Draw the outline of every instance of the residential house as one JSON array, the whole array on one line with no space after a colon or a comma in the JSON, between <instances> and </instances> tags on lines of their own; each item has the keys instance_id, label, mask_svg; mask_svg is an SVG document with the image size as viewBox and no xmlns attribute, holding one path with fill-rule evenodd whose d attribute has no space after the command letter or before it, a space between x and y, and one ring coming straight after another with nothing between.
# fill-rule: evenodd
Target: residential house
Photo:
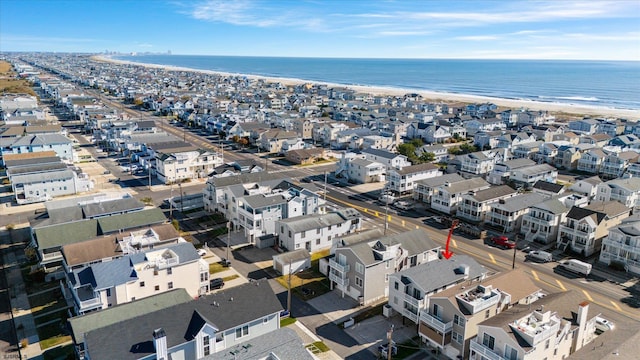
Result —
<instances>
[{"instance_id":1,"label":"residential house","mask_svg":"<svg viewBox=\"0 0 640 360\"><path fill-rule=\"evenodd\" d=\"M635 212L640 206L640 178L635 178L618 179L614 179L597 185L597 194L594 200L601 202L612 201L617 201L623 204L627 207Z\"/></svg>"},{"instance_id":2,"label":"residential house","mask_svg":"<svg viewBox=\"0 0 640 360\"><path fill-rule=\"evenodd\" d=\"M419 165L406 166L401 169L392 169L388 171L388 176L387 189L401 195L414 193L415 183L420 180L441 176L442 174L438 166L430 163L417 164Z\"/></svg>"},{"instance_id":3,"label":"residential house","mask_svg":"<svg viewBox=\"0 0 640 360\"><path fill-rule=\"evenodd\" d=\"M501 131L495 131L487 132L481 131L474 134L473 138L474 140L473 144L479 148L484 150L487 149L492 149L497 148L501 137L504 133Z\"/></svg>"},{"instance_id":4,"label":"residential house","mask_svg":"<svg viewBox=\"0 0 640 360\"><path fill-rule=\"evenodd\" d=\"M455 214L460 204L463 200L463 195L469 192L484 190L489 188L491 185L481 178L471 178L455 182L448 182L435 188L431 197L431 209L447 214Z\"/></svg>"},{"instance_id":5,"label":"residential house","mask_svg":"<svg viewBox=\"0 0 640 360\"><path fill-rule=\"evenodd\" d=\"M385 166L386 170L397 169L401 169L406 166L410 166L411 164L406 156L390 152L386 150L369 148L362 151L361 153L364 154L366 159L370 161L380 163Z\"/></svg>"},{"instance_id":6,"label":"residential house","mask_svg":"<svg viewBox=\"0 0 640 360\"><path fill-rule=\"evenodd\" d=\"M637 134L626 134L617 136L609 141L608 146L615 146L619 147L623 149L636 149L640 148L640 139Z\"/></svg>"},{"instance_id":7,"label":"residential house","mask_svg":"<svg viewBox=\"0 0 640 360\"><path fill-rule=\"evenodd\" d=\"M156 144L152 152L154 158L156 175L158 179L166 184L178 183L187 179L195 179L204 178L214 171L215 167L221 165L223 162L221 153L213 153L209 151L196 148L187 143L179 142L177 143L168 143Z\"/></svg>"},{"instance_id":8,"label":"residential house","mask_svg":"<svg viewBox=\"0 0 640 360\"><path fill-rule=\"evenodd\" d=\"M221 292L202 297L197 301L182 303L138 316L133 317L87 332L84 336L85 358L94 360L109 359L131 360L152 359L202 359L213 354L232 349L243 344L249 349L249 344L258 337L278 330L280 326L280 314L282 306L266 281L261 280L227 289Z\"/></svg>"},{"instance_id":9,"label":"residential house","mask_svg":"<svg viewBox=\"0 0 640 360\"><path fill-rule=\"evenodd\" d=\"M538 140L538 141L523 143L515 145L511 148L511 152L515 158L524 158L535 159L541 156L539 154L541 146L545 143Z\"/></svg>"},{"instance_id":10,"label":"residential house","mask_svg":"<svg viewBox=\"0 0 640 360\"><path fill-rule=\"evenodd\" d=\"M500 185L505 183L509 178L513 170L530 167L536 164L533 160L522 158L520 159L513 159L504 161L500 161L495 164L492 171L488 174L487 179L488 182L495 185Z\"/></svg>"},{"instance_id":11,"label":"residential house","mask_svg":"<svg viewBox=\"0 0 640 360\"><path fill-rule=\"evenodd\" d=\"M569 130L577 134L590 135L595 134L598 127L599 123L596 119L584 118L586 119L577 120L569 122L568 126Z\"/></svg>"},{"instance_id":12,"label":"residential house","mask_svg":"<svg viewBox=\"0 0 640 360\"><path fill-rule=\"evenodd\" d=\"M516 269L501 274L483 279L480 283L464 282L457 284L453 287L429 296L427 307L420 312L418 334L423 342L450 358L469 358L470 348L477 333L479 324L515 306L522 305L530 306L536 303L542 295L539 287L520 269Z\"/></svg>"},{"instance_id":13,"label":"residential house","mask_svg":"<svg viewBox=\"0 0 640 360\"><path fill-rule=\"evenodd\" d=\"M596 316L601 315L602 308L583 299L581 294L571 291L550 294L530 305L522 304L514 307L478 324L477 337L470 342L470 354L469 359L475 360L486 359L516 359L520 360L555 359L564 359L570 356L596 339Z\"/></svg>"},{"instance_id":14,"label":"residential house","mask_svg":"<svg viewBox=\"0 0 640 360\"><path fill-rule=\"evenodd\" d=\"M462 195L462 198L457 208L456 215L458 218L469 222L476 223L484 222L485 218L491 207L491 204L518 195L517 191L506 185L500 185L477 191L470 191L467 193Z\"/></svg>"},{"instance_id":15,"label":"residential house","mask_svg":"<svg viewBox=\"0 0 640 360\"><path fill-rule=\"evenodd\" d=\"M606 202L595 202L585 207L581 207L573 206L566 216L566 222L560 225L557 248L564 250L569 249L586 257L590 256L601 249L602 239L608 235L608 230L613 227L618 225L626 218L630 216L630 209L616 200Z\"/></svg>"},{"instance_id":16,"label":"residential house","mask_svg":"<svg viewBox=\"0 0 640 360\"><path fill-rule=\"evenodd\" d=\"M613 153L606 155L601 165L600 169L600 173L603 178L608 179L614 179L622 177L625 172L630 165L637 162L639 158L639 154L634 151L625 151L618 153Z\"/></svg>"},{"instance_id":17,"label":"residential house","mask_svg":"<svg viewBox=\"0 0 640 360\"><path fill-rule=\"evenodd\" d=\"M509 179L512 182L517 186L527 188L532 188L535 183L541 180L554 183L557 181L558 172L556 168L548 164L540 164L533 166L515 169L510 172Z\"/></svg>"},{"instance_id":18,"label":"residential house","mask_svg":"<svg viewBox=\"0 0 640 360\"><path fill-rule=\"evenodd\" d=\"M583 154L578 147L573 145L563 145L558 148L558 152L555 158L555 167L559 169L572 170L576 170L578 166L578 162Z\"/></svg>"},{"instance_id":19,"label":"residential house","mask_svg":"<svg viewBox=\"0 0 640 360\"><path fill-rule=\"evenodd\" d=\"M65 162L69 163L73 162L73 142L68 138L60 134L53 133L49 134L26 135L17 138L5 147L0 147L0 154L3 158L7 154L18 154L47 151L55 151L56 155Z\"/></svg>"},{"instance_id":20,"label":"residential house","mask_svg":"<svg viewBox=\"0 0 640 360\"><path fill-rule=\"evenodd\" d=\"M551 244L557 241L560 225L565 222L565 218L569 210L560 200L553 198L548 200L532 205L527 213L523 215L521 226L519 230L520 234L524 235L524 240L530 242L536 242L544 244Z\"/></svg>"},{"instance_id":21,"label":"residential house","mask_svg":"<svg viewBox=\"0 0 640 360\"><path fill-rule=\"evenodd\" d=\"M367 305L388 296L388 279L389 275L410 267L439 259L440 245L435 244L423 230L415 230L383 237L379 230L370 230L357 234L349 235L337 240L332 249L333 255L328 264L328 275L332 287L340 291L343 297L348 296L362 304Z\"/></svg>"},{"instance_id":22,"label":"residential house","mask_svg":"<svg viewBox=\"0 0 640 360\"><path fill-rule=\"evenodd\" d=\"M580 137L580 139L579 143L584 143L593 145L596 147L603 147L607 145L612 138L608 135L603 133L595 133L597 134L589 135L585 135Z\"/></svg>"},{"instance_id":23,"label":"residential house","mask_svg":"<svg viewBox=\"0 0 640 360\"><path fill-rule=\"evenodd\" d=\"M158 249L153 249L138 253L127 255L110 261L95 263L82 268L72 269L67 275L67 285L73 299L75 313L79 315L132 301L138 298L143 298L176 288L184 288L190 296L195 297L206 294L209 290L209 265L205 260L201 259L193 245L188 241Z\"/></svg>"},{"instance_id":24,"label":"residential house","mask_svg":"<svg viewBox=\"0 0 640 360\"><path fill-rule=\"evenodd\" d=\"M517 133L508 133L504 134L498 138L498 142L496 146L498 148L512 149L519 145L527 143L532 143L536 141L535 135L522 132Z\"/></svg>"},{"instance_id":25,"label":"residential house","mask_svg":"<svg viewBox=\"0 0 640 360\"><path fill-rule=\"evenodd\" d=\"M245 195L244 192L238 193L233 190L244 190L244 188L232 189L234 193L228 207L237 208L237 214L232 213L227 217L237 229L243 232L248 244L256 244L259 238L276 234L276 224L278 220L319 213L323 207L324 202L314 190L315 188L296 185L288 181L281 181L277 183L264 184L262 189L253 194L251 188L247 193L252 195Z\"/></svg>"},{"instance_id":26,"label":"residential house","mask_svg":"<svg viewBox=\"0 0 640 360\"><path fill-rule=\"evenodd\" d=\"M434 192L438 187L446 184L447 183L457 183L465 179L459 175L455 173L451 174L445 174L441 176L419 180L415 182L413 198L416 200L429 205L431 204L432 198Z\"/></svg>"},{"instance_id":27,"label":"residential house","mask_svg":"<svg viewBox=\"0 0 640 360\"><path fill-rule=\"evenodd\" d=\"M86 359L85 354L85 334L97 329L118 323L136 317L144 315L180 304L191 302L194 299L182 288L177 288L173 290L160 293L152 296L104 309L100 311L72 317L67 320L67 324L70 330L73 344L76 355L78 359Z\"/></svg>"},{"instance_id":28,"label":"residential house","mask_svg":"<svg viewBox=\"0 0 640 360\"><path fill-rule=\"evenodd\" d=\"M532 189L534 193L538 193L544 195L548 198L555 197L562 194L565 190L564 185L542 180L538 180L533 186Z\"/></svg>"},{"instance_id":29,"label":"residential house","mask_svg":"<svg viewBox=\"0 0 640 360\"><path fill-rule=\"evenodd\" d=\"M569 188L570 191L577 193L582 194L586 196L590 199L594 199L598 191L598 185L604 182L598 176L594 176L578 180L573 184Z\"/></svg>"},{"instance_id":30,"label":"residential house","mask_svg":"<svg viewBox=\"0 0 640 360\"><path fill-rule=\"evenodd\" d=\"M474 135L479 132L487 132L505 130L507 129L507 125L502 119L494 118L478 118L467 121L464 125L469 135Z\"/></svg>"},{"instance_id":31,"label":"residential house","mask_svg":"<svg viewBox=\"0 0 640 360\"><path fill-rule=\"evenodd\" d=\"M587 172L592 174L596 174L600 173L600 169L603 162L607 155L602 149L598 148L594 148L582 154L582 155L578 162L577 170Z\"/></svg>"},{"instance_id":32,"label":"residential house","mask_svg":"<svg viewBox=\"0 0 640 360\"><path fill-rule=\"evenodd\" d=\"M271 129L262 133L259 138L257 143L259 148L269 153L279 153L282 149L283 143L288 140L297 140L299 135L295 132L279 130L280 129Z\"/></svg>"},{"instance_id":33,"label":"residential house","mask_svg":"<svg viewBox=\"0 0 640 360\"><path fill-rule=\"evenodd\" d=\"M393 310L418 325L421 313L427 309L430 297L439 292L461 283L472 284L485 279L488 271L473 258L466 255L457 255L447 259L441 259L432 261L389 275L388 288L388 304Z\"/></svg>"},{"instance_id":34,"label":"residential house","mask_svg":"<svg viewBox=\"0 0 640 360\"><path fill-rule=\"evenodd\" d=\"M312 148L308 149L290 150L285 153L285 158L289 161L295 164L299 164L304 165L312 164L326 157L326 151L322 148Z\"/></svg>"},{"instance_id":35,"label":"residential house","mask_svg":"<svg viewBox=\"0 0 640 360\"><path fill-rule=\"evenodd\" d=\"M385 181L385 175L387 170L384 164L378 162L360 158L353 158L348 164L348 172L347 172L349 181L355 183L366 183L381 182Z\"/></svg>"},{"instance_id":36,"label":"residential house","mask_svg":"<svg viewBox=\"0 0 640 360\"><path fill-rule=\"evenodd\" d=\"M522 217L528 212L532 206L540 203L546 200L546 196L536 193L528 193L501 200L496 203L491 204L491 209L487 217L487 224L501 230L506 233L511 232L517 229L521 228Z\"/></svg>"},{"instance_id":37,"label":"residential house","mask_svg":"<svg viewBox=\"0 0 640 360\"><path fill-rule=\"evenodd\" d=\"M343 209L322 214L310 214L283 219L276 221L275 227L279 242L279 247L290 250L305 249L311 253L331 248L333 239L345 236L353 232L359 231L362 225L362 216L358 211L352 208Z\"/></svg>"},{"instance_id":38,"label":"residential house","mask_svg":"<svg viewBox=\"0 0 640 360\"><path fill-rule=\"evenodd\" d=\"M424 133L424 137L425 142L429 144L433 144L442 143L449 139L453 137L450 126L436 125L431 125L425 129Z\"/></svg>"},{"instance_id":39,"label":"residential house","mask_svg":"<svg viewBox=\"0 0 640 360\"><path fill-rule=\"evenodd\" d=\"M603 240L599 260L609 266L615 266L633 274L640 275L640 219L637 214L622 220L620 224L609 229L608 234Z\"/></svg>"},{"instance_id":40,"label":"residential house","mask_svg":"<svg viewBox=\"0 0 640 360\"><path fill-rule=\"evenodd\" d=\"M304 140L312 139L314 122L309 119L297 119L292 121L293 127L293 131L297 133L298 137Z\"/></svg>"},{"instance_id":41,"label":"residential house","mask_svg":"<svg viewBox=\"0 0 640 360\"><path fill-rule=\"evenodd\" d=\"M456 156L456 160L460 162L459 170L466 173L477 175L484 175L489 173L493 168L497 160L496 153L489 151L484 151L480 152L476 152L468 154L460 155Z\"/></svg>"},{"instance_id":42,"label":"residential house","mask_svg":"<svg viewBox=\"0 0 640 360\"><path fill-rule=\"evenodd\" d=\"M214 168L213 172L208 175L211 177L220 177L240 175L240 174L255 173L264 171L263 167L256 160L251 159L247 160L240 160L225 164Z\"/></svg>"},{"instance_id":43,"label":"residential house","mask_svg":"<svg viewBox=\"0 0 640 360\"><path fill-rule=\"evenodd\" d=\"M415 150L416 156L419 157L426 153L432 153L434 156L434 162L438 163L439 162L445 162L449 159L448 149L441 144L434 144L432 145L425 145Z\"/></svg>"}]
</instances>

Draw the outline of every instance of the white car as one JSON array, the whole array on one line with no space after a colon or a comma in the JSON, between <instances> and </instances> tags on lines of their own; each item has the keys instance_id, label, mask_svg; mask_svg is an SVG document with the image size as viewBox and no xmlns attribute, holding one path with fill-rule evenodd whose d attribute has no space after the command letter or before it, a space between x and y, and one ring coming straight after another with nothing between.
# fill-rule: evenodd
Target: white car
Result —
<instances>
[{"instance_id":1,"label":"white car","mask_svg":"<svg viewBox=\"0 0 640 360\"><path fill-rule=\"evenodd\" d=\"M202 257L206 255L207 254L206 250L202 249L198 249L197 251L198 255Z\"/></svg>"},{"instance_id":2,"label":"white car","mask_svg":"<svg viewBox=\"0 0 640 360\"><path fill-rule=\"evenodd\" d=\"M608 320L599 316L596 316L595 322L595 326L597 330L602 331L614 330L614 324Z\"/></svg>"}]
</instances>

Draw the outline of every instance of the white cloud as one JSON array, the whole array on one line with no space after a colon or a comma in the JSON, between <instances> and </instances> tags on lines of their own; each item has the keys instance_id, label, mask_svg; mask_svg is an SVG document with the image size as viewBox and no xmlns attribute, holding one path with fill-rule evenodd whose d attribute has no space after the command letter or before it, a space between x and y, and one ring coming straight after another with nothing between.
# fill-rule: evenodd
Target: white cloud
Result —
<instances>
[{"instance_id":1,"label":"white cloud","mask_svg":"<svg viewBox=\"0 0 640 360\"><path fill-rule=\"evenodd\" d=\"M492 35L476 35L474 36L463 36L455 37L456 40L469 41L491 41L498 40L500 36Z\"/></svg>"}]
</instances>

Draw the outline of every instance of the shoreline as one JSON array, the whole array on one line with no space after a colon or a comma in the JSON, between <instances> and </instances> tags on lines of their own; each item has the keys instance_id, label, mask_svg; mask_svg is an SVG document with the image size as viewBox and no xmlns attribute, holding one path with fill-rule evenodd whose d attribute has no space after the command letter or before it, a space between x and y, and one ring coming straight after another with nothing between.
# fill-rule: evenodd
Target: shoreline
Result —
<instances>
[{"instance_id":1,"label":"shoreline","mask_svg":"<svg viewBox=\"0 0 640 360\"><path fill-rule=\"evenodd\" d=\"M291 78L272 77L250 74L231 73L218 71L198 69L168 65L140 63L131 61L114 59L110 57L101 55L91 55L90 60L126 65L134 65L149 68L164 69L170 71L184 71L202 73L213 75L245 77L249 79L265 81L275 83L281 83L285 85L316 84L332 87L351 89L358 92L370 94L376 96L402 96L409 93L415 93L421 95L424 101L432 101L448 103L476 103L491 102L503 108L519 109L524 108L536 111L547 111L553 114L572 115L576 117L590 116L597 117L616 117L634 121L640 119L640 110L609 108L577 104L539 101L519 99L500 98L476 95L439 92L435 91L377 86L351 85Z\"/></svg>"}]
</instances>

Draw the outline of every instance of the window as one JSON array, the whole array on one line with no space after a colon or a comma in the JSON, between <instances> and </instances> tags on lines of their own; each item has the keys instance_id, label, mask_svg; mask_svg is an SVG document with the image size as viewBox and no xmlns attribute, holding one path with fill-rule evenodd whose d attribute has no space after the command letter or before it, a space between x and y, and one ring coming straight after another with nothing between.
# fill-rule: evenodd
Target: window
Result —
<instances>
[{"instance_id":1,"label":"window","mask_svg":"<svg viewBox=\"0 0 640 360\"><path fill-rule=\"evenodd\" d=\"M490 316L490 310L486 310L485 315L485 319L488 319Z\"/></svg>"},{"instance_id":2,"label":"window","mask_svg":"<svg viewBox=\"0 0 640 360\"><path fill-rule=\"evenodd\" d=\"M305 238L306 236L306 231L302 231L301 234L301 238Z\"/></svg>"},{"instance_id":3,"label":"window","mask_svg":"<svg viewBox=\"0 0 640 360\"><path fill-rule=\"evenodd\" d=\"M395 290L399 290L399 284L396 280L394 283L394 288Z\"/></svg>"},{"instance_id":4,"label":"window","mask_svg":"<svg viewBox=\"0 0 640 360\"><path fill-rule=\"evenodd\" d=\"M172 268L167 268L167 275L171 275L172 273Z\"/></svg>"},{"instance_id":5,"label":"window","mask_svg":"<svg viewBox=\"0 0 640 360\"><path fill-rule=\"evenodd\" d=\"M319 239L316 239L316 245L320 245L321 239L317 238Z\"/></svg>"},{"instance_id":6,"label":"window","mask_svg":"<svg viewBox=\"0 0 640 360\"><path fill-rule=\"evenodd\" d=\"M111 296L111 289L106 289L106 296L109 297Z\"/></svg>"},{"instance_id":7,"label":"window","mask_svg":"<svg viewBox=\"0 0 640 360\"><path fill-rule=\"evenodd\" d=\"M454 315L454 323L460 326L464 326L465 324L465 319L457 315Z\"/></svg>"},{"instance_id":8,"label":"window","mask_svg":"<svg viewBox=\"0 0 640 360\"><path fill-rule=\"evenodd\" d=\"M205 356L209 355L210 353L210 340L208 335L205 335L203 338L203 351Z\"/></svg>"},{"instance_id":9,"label":"window","mask_svg":"<svg viewBox=\"0 0 640 360\"><path fill-rule=\"evenodd\" d=\"M140 287L145 287L145 282L143 281L140 282Z\"/></svg>"},{"instance_id":10,"label":"window","mask_svg":"<svg viewBox=\"0 0 640 360\"><path fill-rule=\"evenodd\" d=\"M364 273L364 265L363 265L360 263L356 262L356 264L355 268L357 273L362 274Z\"/></svg>"},{"instance_id":11,"label":"window","mask_svg":"<svg viewBox=\"0 0 640 360\"><path fill-rule=\"evenodd\" d=\"M509 360L517 360L518 358L518 354L517 350L513 348L508 345L505 345L505 358Z\"/></svg>"},{"instance_id":12,"label":"window","mask_svg":"<svg viewBox=\"0 0 640 360\"><path fill-rule=\"evenodd\" d=\"M456 343L461 344L464 342L464 338L462 334L456 333L458 332L453 331L452 334L452 338Z\"/></svg>"},{"instance_id":13,"label":"window","mask_svg":"<svg viewBox=\"0 0 640 360\"><path fill-rule=\"evenodd\" d=\"M355 279L356 286L360 287L361 289L363 286L363 281L360 277L356 276Z\"/></svg>"},{"instance_id":14,"label":"window","mask_svg":"<svg viewBox=\"0 0 640 360\"><path fill-rule=\"evenodd\" d=\"M492 350L494 350L495 340L495 338L486 333L484 333L483 336L482 344Z\"/></svg>"},{"instance_id":15,"label":"window","mask_svg":"<svg viewBox=\"0 0 640 360\"><path fill-rule=\"evenodd\" d=\"M550 339L547 339L545 343L545 349L548 349L550 345Z\"/></svg>"},{"instance_id":16,"label":"window","mask_svg":"<svg viewBox=\"0 0 640 360\"><path fill-rule=\"evenodd\" d=\"M243 337L248 335L249 331L248 330L248 325L247 325L240 327L236 328L236 339Z\"/></svg>"},{"instance_id":17,"label":"window","mask_svg":"<svg viewBox=\"0 0 640 360\"><path fill-rule=\"evenodd\" d=\"M317 229L316 230L316 234L320 234L321 230L320 232L320 228L319 228Z\"/></svg>"},{"instance_id":18,"label":"window","mask_svg":"<svg viewBox=\"0 0 640 360\"><path fill-rule=\"evenodd\" d=\"M292 235L291 231L288 231L288 235L290 239Z\"/></svg>"},{"instance_id":19,"label":"window","mask_svg":"<svg viewBox=\"0 0 640 360\"><path fill-rule=\"evenodd\" d=\"M284 226L281 226L281 232L279 233L284 233Z\"/></svg>"},{"instance_id":20,"label":"window","mask_svg":"<svg viewBox=\"0 0 640 360\"><path fill-rule=\"evenodd\" d=\"M160 286L159 285L155 285L154 289L155 291L159 291L160 290Z\"/></svg>"},{"instance_id":21,"label":"window","mask_svg":"<svg viewBox=\"0 0 640 360\"><path fill-rule=\"evenodd\" d=\"M169 290L173 289L173 282L168 282L167 286Z\"/></svg>"}]
</instances>

